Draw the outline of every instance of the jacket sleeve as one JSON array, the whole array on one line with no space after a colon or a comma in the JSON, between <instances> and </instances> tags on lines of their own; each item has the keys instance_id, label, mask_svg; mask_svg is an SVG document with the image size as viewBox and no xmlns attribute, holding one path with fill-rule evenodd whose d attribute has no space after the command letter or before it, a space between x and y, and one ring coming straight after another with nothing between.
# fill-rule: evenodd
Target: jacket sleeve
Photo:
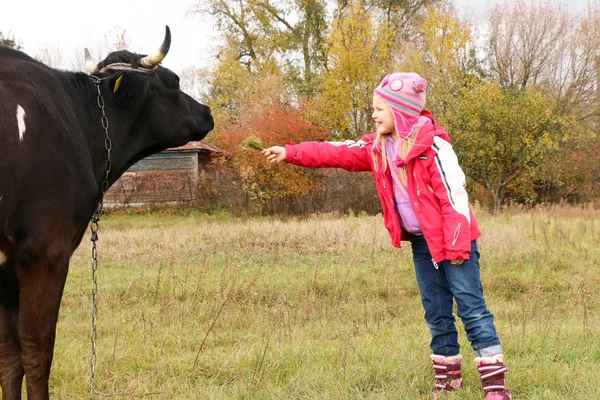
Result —
<instances>
[{"instance_id":1,"label":"jacket sleeve","mask_svg":"<svg viewBox=\"0 0 600 400\"><path fill-rule=\"evenodd\" d=\"M471 216L466 188L466 180L465 175L459 165L457 157L450 143L435 135L432 148L436 153L434 162L432 166L431 180L434 193L439 200L441 205L444 241L444 249L446 253L446 259L451 260L459 259L468 260L470 256L471 246Z\"/></svg>"},{"instance_id":2,"label":"jacket sleeve","mask_svg":"<svg viewBox=\"0 0 600 400\"><path fill-rule=\"evenodd\" d=\"M286 143L286 162L301 166L312 168L325 168L329 167L340 168L350 171L371 171L370 153L367 148L363 140L355 141L348 140L344 142L303 142L295 145L291 143Z\"/></svg>"}]
</instances>

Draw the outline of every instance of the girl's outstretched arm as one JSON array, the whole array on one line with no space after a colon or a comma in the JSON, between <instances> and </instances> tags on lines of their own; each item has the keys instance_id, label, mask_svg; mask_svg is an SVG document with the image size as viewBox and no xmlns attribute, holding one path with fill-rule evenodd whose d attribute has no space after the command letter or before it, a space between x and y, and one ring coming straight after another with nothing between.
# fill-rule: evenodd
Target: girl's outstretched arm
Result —
<instances>
[{"instance_id":1,"label":"girl's outstretched arm","mask_svg":"<svg viewBox=\"0 0 600 400\"><path fill-rule=\"evenodd\" d=\"M270 161L275 162L285 161L295 165L311 168L342 168L349 171L371 171L371 155L364 140L356 141L349 140L344 142L319 142L311 141L294 144L290 142L286 143L285 148L277 146L266 149L264 153Z\"/></svg>"}]
</instances>

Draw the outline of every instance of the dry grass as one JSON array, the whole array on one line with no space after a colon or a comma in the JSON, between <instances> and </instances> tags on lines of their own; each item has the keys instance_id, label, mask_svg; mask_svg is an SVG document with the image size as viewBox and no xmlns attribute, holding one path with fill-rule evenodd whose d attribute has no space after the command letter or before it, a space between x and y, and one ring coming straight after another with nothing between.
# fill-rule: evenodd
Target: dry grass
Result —
<instances>
[{"instance_id":1,"label":"dry grass","mask_svg":"<svg viewBox=\"0 0 600 400\"><path fill-rule=\"evenodd\" d=\"M100 309L96 398L201 399L428 399L432 378L428 361L428 337L411 263L410 245L400 250L392 248L380 217L321 215L302 220L240 219L196 216L109 217L100 222ZM600 398L597 382L600 371L600 266L600 226L598 210L565 208L530 211L511 210L495 218L476 210L484 235L480 241L483 283L510 365L509 382L517 399L581 399ZM74 257L62 306L51 384L53 399L87 398L91 279L89 242L86 237ZM481 399L480 387L473 364L465 362L465 390L447 399ZM466 360L473 358L462 330L461 342Z\"/></svg>"}]
</instances>

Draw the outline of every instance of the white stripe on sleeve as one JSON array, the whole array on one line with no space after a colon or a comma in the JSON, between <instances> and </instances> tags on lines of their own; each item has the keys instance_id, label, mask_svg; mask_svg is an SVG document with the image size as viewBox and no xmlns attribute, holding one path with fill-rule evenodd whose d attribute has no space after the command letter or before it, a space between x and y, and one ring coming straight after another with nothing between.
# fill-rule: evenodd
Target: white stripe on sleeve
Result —
<instances>
[{"instance_id":1,"label":"white stripe on sleeve","mask_svg":"<svg viewBox=\"0 0 600 400\"><path fill-rule=\"evenodd\" d=\"M363 140L355 141L351 140L347 140L343 142L326 142L328 143L335 146L343 146L354 147L359 146L360 148L364 148L366 144Z\"/></svg>"},{"instance_id":2,"label":"white stripe on sleeve","mask_svg":"<svg viewBox=\"0 0 600 400\"><path fill-rule=\"evenodd\" d=\"M457 157L450 144L442 138L435 136L432 148L437 154L435 158L436 164L447 192L451 204L455 211L465 216L465 217L470 224L470 213L468 199L468 195L466 191L466 177L459 165Z\"/></svg>"}]
</instances>

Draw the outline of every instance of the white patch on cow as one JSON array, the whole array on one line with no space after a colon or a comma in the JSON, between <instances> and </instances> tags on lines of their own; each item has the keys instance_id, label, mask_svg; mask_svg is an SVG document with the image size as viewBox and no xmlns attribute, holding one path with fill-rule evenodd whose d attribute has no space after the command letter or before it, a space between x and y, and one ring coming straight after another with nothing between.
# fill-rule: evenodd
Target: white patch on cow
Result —
<instances>
[{"instance_id":1,"label":"white patch on cow","mask_svg":"<svg viewBox=\"0 0 600 400\"><path fill-rule=\"evenodd\" d=\"M24 109L19 105L17 105L17 108L16 113L18 125L19 133L19 139L22 143L23 139L23 134L25 133L26 129L25 120L26 114Z\"/></svg>"},{"instance_id":2,"label":"white patch on cow","mask_svg":"<svg viewBox=\"0 0 600 400\"><path fill-rule=\"evenodd\" d=\"M0 252L0 265L4 264L7 259L7 257L1 250Z\"/></svg>"}]
</instances>

